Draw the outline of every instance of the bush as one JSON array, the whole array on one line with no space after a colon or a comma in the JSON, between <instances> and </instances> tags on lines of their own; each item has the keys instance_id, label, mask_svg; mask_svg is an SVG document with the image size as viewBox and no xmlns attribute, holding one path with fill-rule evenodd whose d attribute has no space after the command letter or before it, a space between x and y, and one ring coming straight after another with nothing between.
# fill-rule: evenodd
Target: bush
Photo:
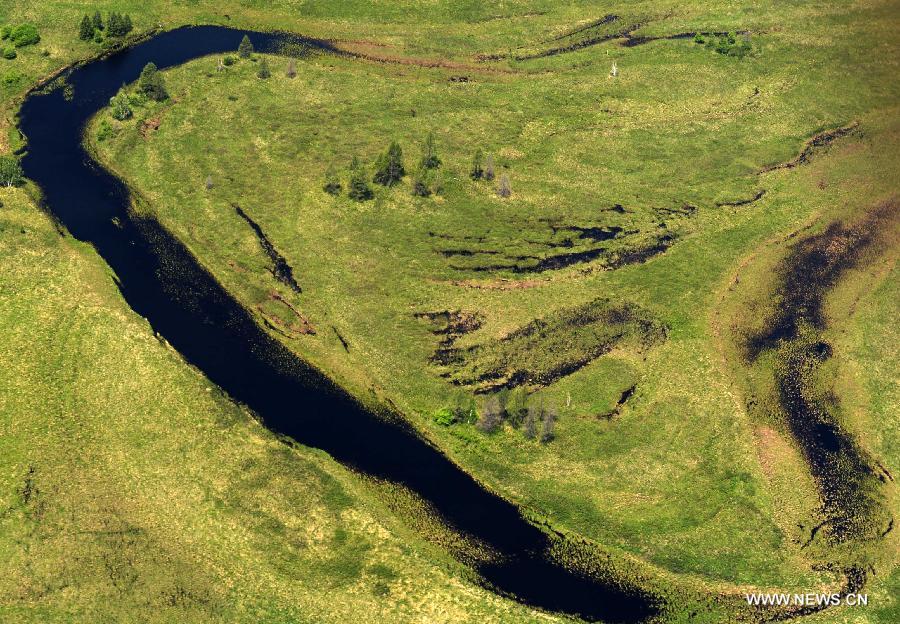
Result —
<instances>
[{"instance_id":1,"label":"bush","mask_svg":"<svg viewBox=\"0 0 900 624\"><path fill-rule=\"evenodd\" d=\"M17 57L17 53L14 47L9 46L2 50L4 51L2 53L4 59L11 60L15 59Z\"/></svg>"},{"instance_id":2,"label":"bush","mask_svg":"<svg viewBox=\"0 0 900 624\"><path fill-rule=\"evenodd\" d=\"M101 142L111 138L115 136L116 132L114 128L104 119L100 124L97 133L96 137L99 142Z\"/></svg>"},{"instance_id":3,"label":"bush","mask_svg":"<svg viewBox=\"0 0 900 624\"><path fill-rule=\"evenodd\" d=\"M264 57L260 63L257 73L257 77L261 79L268 79L271 75L268 63Z\"/></svg>"},{"instance_id":4,"label":"bush","mask_svg":"<svg viewBox=\"0 0 900 624\"><path fill-rule=\"evenodd\" d=\"M326 172L325 179L325 183L323 186L323 191L333 196L338 196L342 190L342 186L338 178L334 165L331 165Z\"/></svg>"},{"instance_id":5,"label":"bush","mask_svg":"<svg viewBox=\"0 0 900 624\"><path fill-rule=\"evenodd\" d=\"M234 65L236 61L235 57L234 57L230 55L226 55L223 59L223 64L226 66L230 66Z\"/></svg>"},{"instance_id":6,"label":"bush","mask_svg":"<svg viewBox=\"0 0 900 624\"><path fill-rule=\"evenodd\" d=\"M39 43L41 39L37 29L33 24L22 24L12 29L9 36L10 39L16 47L23 47Z\"/></svg>"},{"instance_id":7,"label":"bush","mask_svg":"<svg viewBox=\"0 0 900 624\"><path fill-rule=\"evenodd\" d=\"M0 184L9 187L15 186L21 184L23 180L23 172L16 157L3 155L5 156L0 156Z\"/></svg>"},{"instance_id":8,"label":"bush","mask_svg":"<svg viewBox=\"0 0 900 624\"><path fill-rule=\"evenodd\" d=\"M433 133L429 132L425 140L423 147L423 153L420 165L423 169L434 169L440 166L441 161L437 155L435 146Z\"/></svg>"},{"instance_id":9,"label":"bush","mask_svg":"<svg viewBox=\"0 0 900 624\"><path fill-rule=\"evenodd\" d=\"M9 39L12 29L12 25L4 25L0 31L0 40L5 40Z\"/></svg>"},{"instance_id":10,"label":"bush","mask_svg":"<svg viewBox=\"0 0 900 624\"><path fill-rule=\"evenodd\" d=\"M472 167L469 175L472 180L477 180L481 179L484 175L484 170L482 164L482 151L478 148L473 156Z\"/></svg>"},{"instance_id":11,"label":"bush","mask_svg":"<svg viewBox=\"0 0 900 624\"><path fill-rule=\"evenodd\" d=\"M436 424L446 427L456 423L456 417L453 411L448 407L443 407L435 412L433 419Z\"/></svg>"},{"instance_id":12,"label":"bush","mask_svg":"<svg viewBox=\"0 0 900 624\"><path fill-rule=\"evenodd\" d=\"M498 196L502 198L507 198L511 196L511 188L510 181L508 175L504 173L501 175L497 191Z\"/></svg>"},{"instance_id":13,"label":"bush","mask_svg":"<svg viewBox=\"0 0 900 624\"><path fill-rule=\"evenodd\" d=\"M113 118L119 121L123 121L132 117L133 113L130 105L129 98L123 91L114 96L110 100L111 114Z\"/></svg>"}]
</instances>

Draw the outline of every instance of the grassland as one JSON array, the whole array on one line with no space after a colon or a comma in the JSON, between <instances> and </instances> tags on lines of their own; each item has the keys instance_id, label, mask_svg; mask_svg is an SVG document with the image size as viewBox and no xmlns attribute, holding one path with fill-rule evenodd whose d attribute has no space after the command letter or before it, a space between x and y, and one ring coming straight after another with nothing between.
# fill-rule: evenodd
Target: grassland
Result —
<instances>
[{"instance_id":1,"label":"grassland","mask_svg":"<svg viewBox=\"0 0 900 624\"><path fill-rule=\"evenodd\" d=\"M4 269L0 283L0 327L5 338L0 354L0 412L0 568L0 622L212 622L345 622L367 612L385 621L556 621L552 617L535 614L469 583L466 570L408 530L352 475L323 454L279 441L157 340L148 325L125 306L104 264L85 246L62 237L21 190L0 191L0 255Z\"/></svg>"},{"instance_id":2,"label":"grassland","mask_svg":"<svg viewBox=\"0 0 900 624\"><path fill-rule=\"evenodd\" d=\"M360 58L317 56L300 61L296 79L284 76L285 59L268 57L274 76L261 81L251 60L216 72L216 58L202 59L165 73L173 99L136 108L136 118L120 124L103 113L87 135L101 159L136 189L149 209L286 344L367 401L389 401L465 469L545 522L646 562L662 576L710 593L777 587L799 591L840 582L839 566L860 556L878 572L869 587L877 608L815 615L818 621L893 621L896 535L842 551L821 540L803 548L820 517L817 489L795 443L779 419L752 406L773 397L772 361L746 367L732 333L763 314L773 275L795 232L815 233L832 221L862 213L897 194L896 9L895 3L725 7L647 2L602 8L619 20L591 27L600 14L587 3L524 2L508 8L454 3L244 3L233 11L216 2L173 6L152 2L91 5L132 11L138 29L201 22L290 30L337 40ZM828 300L835 386L847 426L893 474L900 474L897 436L896 269L890 253L872 261L880 269L844 280ZM523 362L534 372L527 387L560 408L554 441L543 446L509 425L488 436L469 424L439 425L434 413L483 388L472 382L489 370L498 379ZM369 167L391 140L399 140L411 166L428 131L436 133L443 192L427 199L412 197L408 180L362 204L321 192L327 168L335 164L345 185L350 157L358 154ZM37 77L99 49L74 37L80 5L14 3L5 19L38 22L45 41L13 62L23 76L3 93L8 117L17 94ZM602 323L569 334L562 322L601 297L638 310L664 331L665 340L609 342L610 328ZM616 39L545 57L541 52L606 36L636 23L639 36L746 29L754 50L744 60L722 55L685 38L623 48ZM260 471L299 483L313 470L341 471L314 453L297 451L290 463L257 457ZM427 317L445 310L478 319L452 339L462 359L449 368L434 358L446 338ZM474 150L489 152L512 181L513 197L501 201L492 184L467 178ZM811 136L853 123L858 129L796 167L759 172L795 158ZM302 294L273 278L271 259L235 205L254 221L292 268ZM343 475L341 483L372 523L392 523L378 500ZM199 400L201 381L178 369L170 353L174 405ZM291 507L279 484L263 478L222 499L238 507L266 480L270 504ZM449 613L499 613L499 603L468 587L472 601L445 607ZM552 353L536 340L515 340L536 323L551 327ZM230 535L217 520L198 549L205 556ZM256 552L257 561L293 552L286 541ZM235 413L220 400L192 408L202 414ZM155 477L171 489L188 487L177 473ZM27 324L46 344L55 341L43 322ZM441 555L417 544L408 554L413 561ZM321 514L346 508L322 494ZM211 523L217 512L195 509L195 523ZM334 617L368 607L350 599ZM296 612L309 612L317 595L311 590ZM580 365L557 380L558 361ZM889 485L885 508L897 513L896 495ZM241 440L266 434L246 423ZM211 462L209 449L194 449L197 463ZM107 284L104 297L128 317ZM130 470L142 476L157 453ZM74 390L66 384L55 390L64 401ZM33 383L60 377L38 370ZM230 594L215 604L244 603ZM367 525L352 518L340 530ZM99 408L117 404L111 394Z\"/></svg>"}]
</instances>

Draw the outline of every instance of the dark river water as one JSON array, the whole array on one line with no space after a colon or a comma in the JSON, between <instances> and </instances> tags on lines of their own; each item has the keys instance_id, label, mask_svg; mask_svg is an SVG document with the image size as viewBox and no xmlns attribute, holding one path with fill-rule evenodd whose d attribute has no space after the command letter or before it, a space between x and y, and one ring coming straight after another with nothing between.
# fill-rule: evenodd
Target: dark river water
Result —
<instances>
[{"instance_id":1,"label":"dark river water","mask_svg":"<svg viewBox=\"0 0 900 624\"><path fill-rule=\"evenodd\" d=\"M203 269L181 243L150 217L137 217L129 213L129 191L123 183L94 162L81 143L85 124L123 84L133 82L148 61L164 69L205 55L235 50L244 34L248 34L257 50L275 52L280 43L301 41L293 35L250 32L209 26L178 29L160 34L129 49L73 69L66 78L73 91L67 100L61 89L29 95L20 111L20 127L29 144L22 163L26 173L43 190L45 207L76 238L92 244L114 272L124 298L162 337L231 397L251 408L272 431L289 436L302 444L323 449L341 463L357 471L406 486L432 505L448 526L482 541L501 555L495 563L474 565L488 588L530 605L593 620L637 622L656 614L659 607L655 599L622 579L596 580L567 570L545 555L550 538L523 518L515 506L487 491L410 428L376 416L260 329L250 314ZM327 51L326 42L305 41Z\"/></svg>"}]
</instances>

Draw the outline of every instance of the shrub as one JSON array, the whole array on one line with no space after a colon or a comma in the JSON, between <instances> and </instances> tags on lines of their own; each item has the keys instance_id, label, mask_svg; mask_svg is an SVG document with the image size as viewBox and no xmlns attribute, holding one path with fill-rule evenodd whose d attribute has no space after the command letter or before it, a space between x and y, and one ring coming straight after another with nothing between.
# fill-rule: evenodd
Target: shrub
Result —
<instances>
[{"instance_id":1,"label":"shrub","mask_svg":"<svg viewBox=\"0 0 900 624\"><path fill-rule=\"evenodd\" d=\"M39 43L41 39L37 29L33 24L22 24L12 29L9 36L15 47L23 47Z\"/></svg>"},{"instance_id":2,"label":"shrub","mask_svg":"<svg viewBox=\"0 0 900 624\"><path fill-rule=\"evenodd\" d=\"M694 39L693 39L695 43L700 44L704 44L705 42L705 38L703 34L699 32L695 34Z\"/></svg>"},{"instance_id":3,"label":"shrub","mask_svg":"<svg viewBox=\"0 0 900 624\"><path fill-rule=\"evenodd\" d=\"M434 169L440 166L441 161L437 155L435 146L433 133L429 132L425 140L423 147L423 154L420 164L423 169Z\"/></svg>"},{"instance_id":4,"label":"shrub","mask_svg":"<svg viewBox=\"0 0 900 624\"><path fill-rule=\"evenodd\" d=\"M498 196L502 198L507 198L511 196L511 188L510 181L508 175L504 173L501 175L497 191Z\"/></svg>"},{"instance_id":5,"label":"shrub","mask_svg":"<svg viewBox=\"0 0 900 624\"><path fill-rule=\"evenodd\" d=\"M348 195L350 198L360 202L372 199L373 193L366 180L366 173L364 168L357 157L354 157L350 166L350 178L348 186Z\"/></svg>"},{"instance_id":6,"label":"shrub","mask_svg":"<svg viewBox=\"0 0 900 624\"><path fill-rule=\"evenodd\" d=\"M100 124L97 134L97 140L101 142L106 140L115 136L116 133L113 127L104 119Z\"/></svg>"},{"instance_id":7,"label":"shrub","mask_svg":"<svg viewBox=\"0 0 900 624\"><path fill-rule=\"evenodd\" d=\"M260 63L257 73L257 77L261 79L268 79L271 75L271 73L267 62L265 58L263 58Z\"/></svg>"},{"instance_id":8,"label":"shrub","mask_svg":"<svg viewBox=\"0 0 900 624\"><path fill-rule=\"evenodd\" d=\"M557 414L555 406L551 406L544 410L542 431L540 439L540 443L547 443L554 439L555 435L554 433L556 418L557 420Z\"/></svg>"},{"instance_id":9,"label":"shrub","mask_svg":"<svg viewBox=\"0 0 900 624\"><path fill-rule=\"evenodd\" d=\"M487 158L484 171L484 179L488 181L492 181L495 177L493 156L489 155Z\"/></svg>"},{"instance_id":10,"label":"shrub","mask_svg":"<svg viewBox=\"0 0 900 624\"><path fill-rule=\"evenodd\" d=\"M250 58L254 50L253 46L248 36L246 34L242 39L238 47L238 56L241 58Z\"/></svg>"},{"instance_id":11,"label":"shrub","mask_svg":"<svg viewBox=\"0 0 900 624\"><path fill-rule=\"evenodd\" d=\"M484 170L482 164L482 151L478 148L473 156L472 167L469 175L472 180L477 180L481 179L484 175Z\"/></svg>"},{"instance_id":12,"label":"shrub","mask_svg":"<svg viewBox=\"0 0 900 624\"><path fill-rule=\"evenodd\" d=\"M226 66L231 66L235 64L236 60L233 56L227 55L223 58L223 64Z\"/></svg>"},{"instance_id":13,"label":"shrub","mask_svg":"<svg viewBox=\"0 0 900 624\"><path fill-rule=\"evenodd\" d=\"M2 51L3 58L8 60L12 60L17 57L17 53L14 47L8 46Z\"/></svg>"},{"instance_id":14,"label":"shrub","mask_svg":"<svg viewBox=\"0 0 900 624\"><path fill-rule=\"evenodd\" d=\"M454 412L448 407L443 407L435 412L433 419L436 424L443 426L449 426L456 423L456 418Z\"/></svg>"},{"instance_id":15,"label":"shrub","mask_svg":"<svg viewBox=\"0 0 900 624\"><path fill-rule=\"evenodd\" d=\"M19 163L14 156L0 156L0 184L9 187L15 186L21 184L23 180L23 172Z\"/></svg>"},{"instance_id":16,"label":"shrub","mask_svg":"<svg viewBox=\"0 0 900 624\"><path fill-rule=\"evenodd\" d=\"M427 197L431 195L431 190L429 187L422 172L417 172L413 180L412 193L414 196L423 197Z\"/></svg>"},{"instance_id":17,"label":"shrub","mask_svg":"<svg viewBox=\"0 0 900 624\"><path fill-rule=\"evenodd\" d=\"M123 121L132 117L133 113L129 100L128 95L123 92L120 92L110 99L111 113L113 118L119 121Z\"/></svg>"},{"instance_id":18,"label":"shrub","mask_svg":"<svg viewBox=\"0 0 900 624\"><path fill-rule=\"evenodd\" d=\"M168 98L168 94L164 84L163 78L154 63L150 62L143 69L138 80L139 90L149 98L156 101L162 101Z\"/></svg>"},{"instance_id":19,"label":"shrub","mask_svg":"<svg viewBox=\"0 0 900 624\"><path fill-rule=\"evenodd\" d=\"M295 78L297 74L296 67L296 63L294 59L289 59L286 71L286 76L291 79Z\"/></svg>"},{"instance_id":20,"label":"shrub","mask_svg":"<svg viewBox=\"0 0 900 624\"><path fill-rule=\"evenodd\" d=\"M479 420L477 424L478 429L485 433L492 433L497 431L502 423L502 412L499 400L497 396L493 396L486 398L483 404Z\"/></svg>"},{"instance_id":21,"label":"shrub","mask_svg":"<svg viewBox=\"0 0 900 624\"><path fill-rule=\"evenodd\" d=\"M336 196L340 194L342 190L342 186L338 178L334 165L332 164L325 173L325 183L323 186L323 191L331 195Z\"/></svg>"},{"instance_id":22,"label":"shrub","mask_svg":"<svg viewBox=\"0 0 900 624\"><path fill-rule=\"evenodd\" d=\"M373 178L373 181L384 186L392 186L399 182L405 174L405 170L402 161L402 150L397 142L392 142L386 151L379 158L376 164L376 172Z\"/></svg>"},{"instance_id":23,"label":"shrub","mask_svg":"<svg viewBox=\"0 0 900 624\"><path fill-rule=\"evenodd\" d=\"M0 30L0 40L5 40L9 39L12 29L12 25L4 25Z\"/></svg>"}]
</instances>

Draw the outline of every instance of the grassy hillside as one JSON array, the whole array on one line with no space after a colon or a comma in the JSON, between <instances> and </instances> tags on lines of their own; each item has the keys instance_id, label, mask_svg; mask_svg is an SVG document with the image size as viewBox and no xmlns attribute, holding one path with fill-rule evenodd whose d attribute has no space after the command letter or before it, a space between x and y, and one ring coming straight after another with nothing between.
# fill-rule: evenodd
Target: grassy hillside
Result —
<instances>
[{"instance_id":1,"label":"grassy hillside","mask_svg":"<svg viewBox=\"0 0 900 624\"><path fill-rule=\"evenodd\" d=\"M5 338L0 357L0 517L0 621L7 622L174 622L344 622L366 612L386 621L485 622L556 621L552 617L534 614L469 583L464 570L442 553L422 542L367 492L358 479L319 452L288 445L266 432L252 417L231 403L154 337L152 330L123 303L107 270L89 248L60 237L46 218L36 213L22 190L3 191L0 213L0 330Z\"/></svg>"},{"instance_id":2,"label":"grassy hillside","mask_svg":"<svg viewBox=\"0 0 900 624\"><path fill-rule=\"evenodd\" d=\"M810 621L892 622L897 534L840 547L810 532L822 519L817 484L777 408L774 359L746 363L738 336L770 315L779 266L796 240L822 232L833 220L854 220L899 192L896 57L900 12L895 2L730 5L652 1L597 8L594 3L324 2L117 2L9 2L0 7L0 23L35 23L43 40L0 62L0 107L7 149L20 146L12 124L17 98L42 75L104 50L104 44L77 40L77 21L93 9L129 12L139 33L193 22L282 29L332 39L357 57L314 56L297 61L293 79L283 57L257 55L218 71L218 58L201 59L164 73L172 98L162 104L135 100L133 118L120 122L101 112L87 135L98 156L136 189L142 209L153 213L283 342L365 400L393 403L414 425L474 476L549 524L645 562L663 579L715 594L763 587L799 591L840 584L842 565L870 563L872 608L830 611ZM3 555L16 572L0 590L0 607L10 614L84 621L97 612L124 620L160 604L160 622L182 614L196 620L336 620L381 608L384 620L519 621L534 616L463 581L464 572L388 513L378 495L316 452L282 446L179 362L126 308L91 250L59 239L21 190L3 193L1 322L11 336L0 375L6 469ZM897 253L895 244L875 254L826 294L827 338L834 351L815 388L832 393L843 425L893 474L898 475L896 336ZM559 414L548 442L529 435L526 410L488 434L468 417L450 425L452 410L467 412L504 384ZM371 181L377 156L395 139L402 146L408 174L394 189L372 185L375 199L360 204L346 197L351 157L359 156ZM441 166L423 177L431 197L413 197L414 170L427 133L433 132ZM497 183L468 177L477 149L510 179L511 197L497 197ZM750 50L745 56L718 53L719 31L737 31ZM272 250L291 267L299 293L274 270ZM322 191L331 167L344 190L337 198ZM896 486L887 483L882 510L897 515ZM108 373L123 361L142 372L124 379ZM109 598L128 595L122 613L108 612ZM257 78L264 57L273 76ZM649 39L698 32L701 38Z\"/></svg>"}]
</instances>

